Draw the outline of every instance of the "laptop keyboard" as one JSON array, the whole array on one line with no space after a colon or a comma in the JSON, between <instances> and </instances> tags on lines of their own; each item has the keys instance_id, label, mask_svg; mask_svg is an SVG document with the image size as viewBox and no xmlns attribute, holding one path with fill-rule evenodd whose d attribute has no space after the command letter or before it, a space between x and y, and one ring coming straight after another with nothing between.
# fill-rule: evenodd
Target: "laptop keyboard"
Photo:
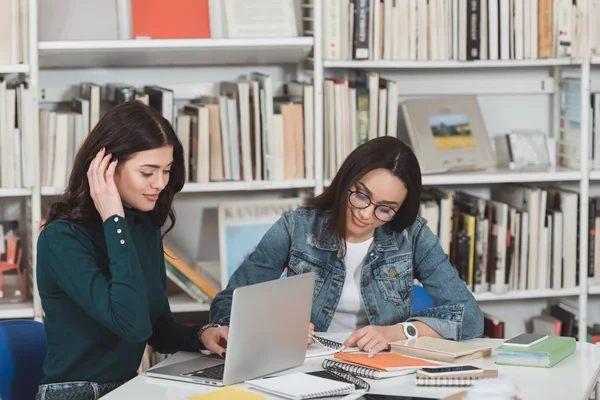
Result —
<instances>
[{"instance_id":1,"label":"laptop keyboard","mask_svg":"<svg viewBox=\"0 0 600 400\"><path fill-rule=\"evenodd\" d=\"M222 380L223 378L225 364L223 363L214 366L193 371L182 374L185 376L190 376L203 378L207 378L217 380Z\"/></svg>"}]
</instances>

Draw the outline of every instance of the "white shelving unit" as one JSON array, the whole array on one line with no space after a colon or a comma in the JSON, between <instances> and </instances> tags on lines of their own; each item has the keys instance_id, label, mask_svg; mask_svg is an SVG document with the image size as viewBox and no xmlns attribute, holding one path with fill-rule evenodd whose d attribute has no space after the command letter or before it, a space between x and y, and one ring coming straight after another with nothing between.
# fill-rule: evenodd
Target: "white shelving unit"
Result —
<instances>
[{"instance_id":1,"label":"white shelving unit","mask_svg":"<svg viewBox=\"0 0 600 400\"><path fill-rule=\"evenodd\" d=\"M314 88L314 149L315 177L311 180L268 182L228 182L203 184L189 183L184 187L185 198L202 199L201 194L222 195L225 199L234 192L255 192L268 197L271 191L310 190L319 195L328 183L323 179L323 82L325 77L349 69L366 69L399 73L429 73L433 79L404 82L397 88L402 95L441 95L452 94L505 95L552 95L559 88L555 80L562 68L576 69L582 79L581 101L587 105L590 93L590 65L600 65L600 57L585 56L577 59L558 59L462 62L452 61L426 61L410 62L388 61L323 61L323 16L321 7L316 7L312 14L314 24L313 37L270 39L229 39L141 40L38 42L33 38L30 43L30 65L0 66L0 73L28 73L30 86L34 89L34 108L38 108L39 103L62 101L72 98L72 90L40 85L40 71L65 71L61 78L73 76L72 86L79 83L84 72L99 83L119 80L119 74L132 68L156 69L164 73L169 68L211 68L216 70L226 66L248 67L246 73L258 66L288 65L298 75L311 74ZM587 160L582 160L580 170L571 170L558 167L544 170L516 171L503 169L431 175L423 175L424 185L463 186L477 185L483 187L500 183L566 182L577 186L580 193L580 233L584 238L588 229L587 206L590 180L600 180L600 171L589 171ZM588 294L600 294L600 286L590 286L583 278L581 286L568 289L521 291L502 294L485 293L474 295L483 304L497 302L542 300L555 297L577 297L579 301L580 340L585 339ZM0 189L0 197L27 197L33 242L37 240L37 228L41 219L42 199L62 193L62 188L40 187L39 165L35 166L34 187L22 189ZM0 306L0 318L42 318L42 308L34 285L34 301L20 305ZM457 79L440 86L444 71L481 71L489 72L489 77L473 85L466 79ZM170 298L173 312L207 312L209 306L195 302L183 294ZM181 81L173 85L163 85L174 89L177 100L189 99L197 95L198 87ZM37 39L37 0L29 0L30 37ZM588 243L584 240L579 250L580 276L587 276ZM40 158L38 134L30 147L36 164ZM541 79L531 77L526 74L540 69L551 70L551 74ZM581 124L585 128L590 122L587 107L582 107ZM586 155L588 147L587 135L581 135L581 152ZM35 260L35 244L30 250L31 260ZM498 79L503 72L509 72L511 76ZM34 112L36 131L38 126L38 114ZM305 71L307 58L313 60ZM557 112L558 103L554 102L551 107ZM515 71L524 71L523 77L516 75Z\"/></svg>"},{"instance_id":2,"label":"white shelving unit","mask_svg":"<svg viewBox=\"0 0 600 400\"><path fill-rule=\"evenodd\" d=\"M32 93L32 108L37 109L37 45L37 0L28 0L28 7L30 11L28 15L28 52L29 64L0 65L0 75L19 74L24 77ZM21 212L25 215L22 219L26 224L23 234L27 237L27 243L34 243L36 232L36 227L39 222L40 207L39 202L39 197L36 193L36 185L30 187L0 188L0 200L19 199L22 205ZM34 266L35 254L35 246L31 246L25 249L21 265L33 268L31 276L33 283L33 300L17 303L4 302L0 303L0 319L9 319L36 318L36 309L41 310L35 282L35 270ZM32 158L36 160L40 157L37 144L37 113L33 113L31 123L34 130L34 141L31 145ZM33 168L33 173L37 176L37 171ZM22 271L28 276L27 271ZM34 175L34 183L37 181Z\"/></svg>"}]
</instances>

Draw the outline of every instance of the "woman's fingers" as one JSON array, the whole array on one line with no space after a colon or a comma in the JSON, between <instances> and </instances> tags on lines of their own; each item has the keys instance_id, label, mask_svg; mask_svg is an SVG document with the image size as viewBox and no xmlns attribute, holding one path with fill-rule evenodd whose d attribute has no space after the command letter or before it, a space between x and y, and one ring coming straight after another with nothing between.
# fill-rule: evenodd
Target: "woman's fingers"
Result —
<instances>
[{"instance_id":1,"label":"woman's fingers","mask_svg":"<svg viewBox=\"0 0 600 400\"><path fill-rule=\"evenodd\" d=\"M115 184L114 179L114 174L118 163L116 159L113 159L110 163L106 171L106 183L109 185L113 185Z\"/></svg>"},{"instance_id":2,"label":"woman's fingers","mask_svg":"<svg viewBox=\"0 0 600 400\"><path fill-rule=\"evenodd\" d=\"M106 173L109 166L109 162L112 156L113 155L109 154L105 156L104 156L99 165L97 171L98 180L99 184L105 184L106 182Z\"/></svg>"},{"instance_id":3,"label":"woman's fingers","mask_svg":"<svg viewBox=\"0 0 600 400\"><path fill-rule=\"evenodd\" d=\"M88 178L90 186L90 191L92 195L95 195L96 191L98 187L98 179L97 172L99 163L102 157L104 150L102 148L92 160L88 169Z\"/></svg>"}]
</instances>

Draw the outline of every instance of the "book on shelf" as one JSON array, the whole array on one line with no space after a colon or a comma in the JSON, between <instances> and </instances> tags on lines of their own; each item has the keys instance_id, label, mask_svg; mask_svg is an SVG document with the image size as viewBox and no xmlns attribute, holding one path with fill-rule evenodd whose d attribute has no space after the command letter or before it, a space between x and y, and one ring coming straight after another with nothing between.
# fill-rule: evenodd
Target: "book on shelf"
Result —
<instances>
[{"instance_id":1,"label":"book on shelf","mask_svg":"<svg viewBox=\"0 0 600 400\"><path fill-rule=\"evenodd\" d=\"M325 178L332 179L336 172L347 157L354 149L368 140L381 136L396 136L398 120L398 90L396 82L382 77L378 73L359 70L349 72L349 80L326 78L324 84L324 112L323 116L324 124L324 142Z\"/></svg>"},{"instance_id":2,"label":"book on shelf","mask_svg":"<svg viewBox=\"0 0 600 400\"><path fill-rule=\"evenodd\" d=\"M160 112L172 125L183 147L187 182L205 183L225 181L301 180L314 178L314 133L313 88L312 83L293 81L274 84L270 75L252 73L235 81L224 81L200 85L208 93L198 95L183 104L176 102L177 93L173 89L159 85L145 85L138 87L124 83L107 83L104 98L100 97L100 86L91 82L85 82L75 86L69 103L62 103L54 110L40 110L41 181L43 186L64 187L77 150L103 114L111 107L124 101L139 100ZM66 154L65 158L54 157L57 154Z\"/></svg>"},{"instance_id":3,"label":"book on shelf","mask_svg":"<svg viewBox=\"0 0 600 400\"><path fill-rule=\"evenodd\" d=\"M33 161L31 152L27 151L27 144L33 140L34 130L31 124L32 106L32 94L27 82L10 76L0 77L0 188L12 188L31 187L33 183L32 167Z\"/></svg>"},{"instance_id":4,"label":"book on shelf","mask_svg":"<svg viewBox=\"0 0 600 400\"><path fill-rule=\"evenodd\" d=\"M505 327L506 323L501 319L484 312L484 330L483 337L492 338L496 338L503 339L505 336Z\"/></svg>"},{"instance_id":5,"label":"book on shelf","mask_svg":"<svg viewBox=\"0 0 600 400\"><path fill-rule=\"evenodd\" d=\"M29 64L29 0L0 0L0 65L6 65Z\"/></svg>"},{"instance_id":6,"label":"book on shelf","mask_svg":"<svg viewBox=\"0 0 600 400\"><path fill-rule=\"evenodd\" d=\"M496 184L491 187L489 199L477 196L458 190L453 193L437 188L424 187L419 216L425 218L432 232L440 238L440 244L449 256L449 260L469 289L475 293L490 292L500 294L510 291L575 288L581 280L578 275L578 245L581 239L578 232L579 204L579 193L551 184L530 185L522 184ZM594 276L596 265L600 260L594 257L589 261L588 276ZM590 218L595 218L595 209L590 208ZM590 225L590 236L595 235L593 225Z\"/></svg>"},{"instance_id":7,"label":"book on shelf","mask_svg":"<svg viewBox=\"0 0 600 400\"><path fill-rule=\"evenodd\" d=\"M165 263L167 277L191 297L199 302L210 304L220 289L219 287L215 286L214 280L208 278L204 272L198 269L192 261L171 241L166 241L163 245L164 249Z\"/></svg>"},{"instance_id":8,"label":"book on shelf","mask_svg":"<svg viewBox=\"0 0 600 400\"><path fill-rule=\"evenodd\" d=\"M583 6L570 0L508 1L484 0L480 1L440 0L421 1L417 0L396 1L392 0L339 0L326 2L323 9L323 37L324 59L329 60L375 60L432 61L453 60L463 61L484 60L512 60L577 57L581 54L580 42L583 34Z\"/></svg>"},{"instance_id":9,"label":"book on shelf","mask_svg":"<svg viewBox=\"0 0 600 400\"><path fill-rule=\"evenodd\" d=\"M44 0L39 3L39 16L38 29L40 41L100 40L195 39L220 38L270 38L297 37L302 32L300 4L295 0L251 2L236 0L120 0L108 2L104 0ZM27 3L27 0L1 0L8 4ZM4 27L11 27L9 18L7 24L0 24ZM6 16L12 17L9 11ZM58 8L61 12L55 13Z\"/></svg>"}]
</instances>

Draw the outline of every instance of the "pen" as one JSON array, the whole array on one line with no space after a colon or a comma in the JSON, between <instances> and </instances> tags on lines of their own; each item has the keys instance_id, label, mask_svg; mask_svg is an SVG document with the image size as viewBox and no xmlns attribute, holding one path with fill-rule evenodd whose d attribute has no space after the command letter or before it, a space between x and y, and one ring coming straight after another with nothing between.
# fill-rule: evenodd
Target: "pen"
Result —
<instances>
[{"instance_id":1,"label":"pen","mask_svg":"<svg viewBox=\"0 0 600 400\"><path fill-rule=\"evenodd\" d=\"M285 267L279 279L282 279L287 277L288 267Z\"/></svg>"},{"instance_id":2,"label":"pen","mask_svg":"<svg viewBox=\"0 0 600 400\"><path fill-rule=\"evenodd\" d=\"M372 350L369 350L368 354L368 358L372 358L374 354L375 354L377 353L373 350L375 349L370 349Z\"/></svg>"}]
</instances>

